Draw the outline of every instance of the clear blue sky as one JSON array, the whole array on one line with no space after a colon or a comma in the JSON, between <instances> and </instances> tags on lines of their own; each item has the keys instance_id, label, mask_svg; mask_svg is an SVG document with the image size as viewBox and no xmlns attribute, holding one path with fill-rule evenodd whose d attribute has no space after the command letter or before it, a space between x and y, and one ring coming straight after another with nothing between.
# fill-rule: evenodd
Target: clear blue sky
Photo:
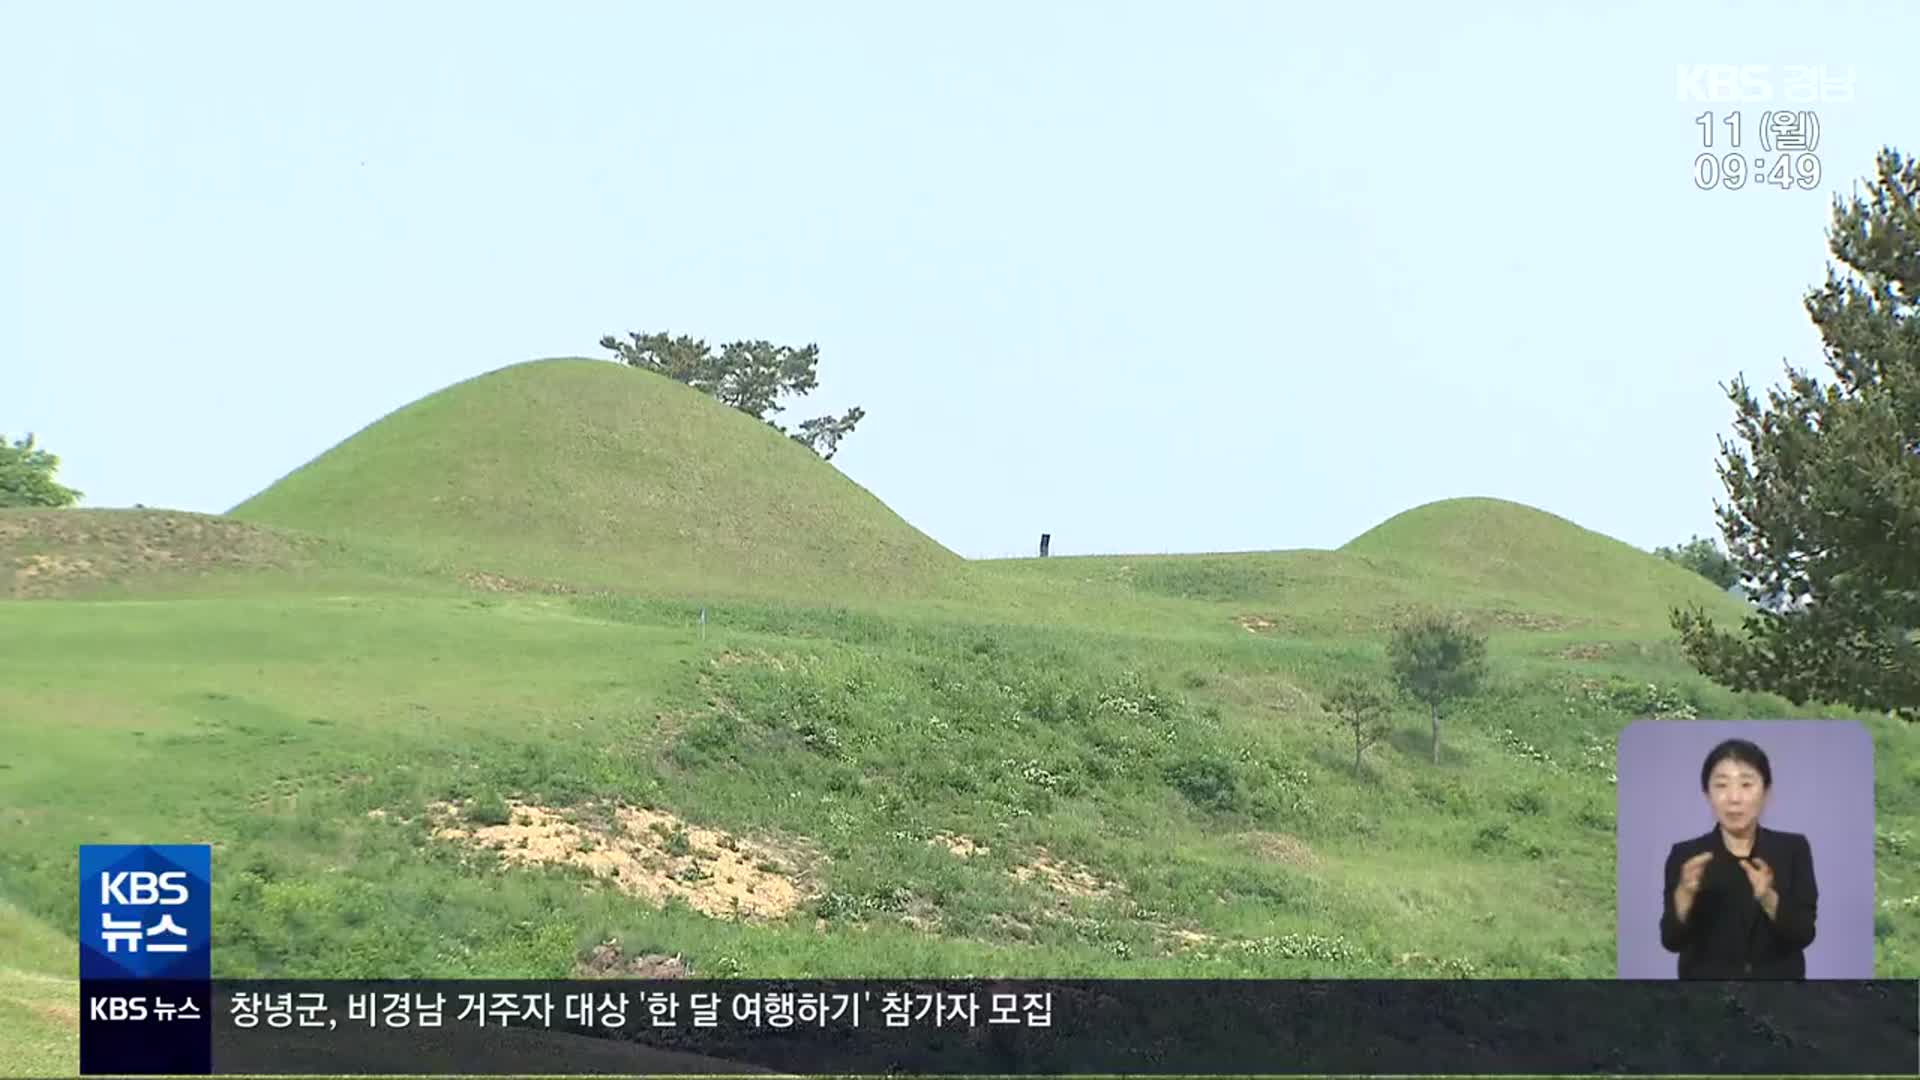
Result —
<instances>
[{"instance_id":1,"label":"clear blue sky","mask_svg":"<svg viewBox=\"0 0 1920 1080\"><path fill-rule=\"evenodd\" d=\"M821 386L790 418L862 404L870 414L834 462L920 529L967 556L1026 554L1046 529L1058 554L1330 547L1415 504L1467 494L1524 501L1645 548L1713 530L1716 436L1730 431L1731 408L1716 385L1743 371L1761 388L1782 381L1782 361L1826 371L1799 300L1825 273L1829 197L1868 173L1883 143L1920 151L1919 5L1908 3L1037 3L91 4L0 2L0 433L37 432L89 506L153 505L221 513L388 411L463 378L534 357L596 355L602 334L638 329L821 345ZM1744 111L1746 148L1795 65L1854 69L1852 101L1815 103L1823 184L1815 190L1697 190L1698 113ZM1729 105L1679 100L1679 64L1770 65L1771 98Z\"/></svg>"}]
</instances>

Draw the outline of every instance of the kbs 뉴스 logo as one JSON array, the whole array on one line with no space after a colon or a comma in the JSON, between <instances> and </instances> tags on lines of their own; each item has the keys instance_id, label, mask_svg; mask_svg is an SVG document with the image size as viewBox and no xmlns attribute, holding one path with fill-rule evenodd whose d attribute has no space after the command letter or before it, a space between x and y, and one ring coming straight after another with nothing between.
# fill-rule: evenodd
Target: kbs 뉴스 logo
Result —
<instances>
[{"instance_id":1,"label":"kbs \ub274\uc2a4 logo","mask_svg":"<svg viewBox=\"0 0 1920 1080\"><path fill-rule=\"evenodd\" d=\"M78 933L82 980L117 980L140 979L201 980L210 979L210 847L205 845L81 845L80 853Z\"/></svg>"}]
</instances>

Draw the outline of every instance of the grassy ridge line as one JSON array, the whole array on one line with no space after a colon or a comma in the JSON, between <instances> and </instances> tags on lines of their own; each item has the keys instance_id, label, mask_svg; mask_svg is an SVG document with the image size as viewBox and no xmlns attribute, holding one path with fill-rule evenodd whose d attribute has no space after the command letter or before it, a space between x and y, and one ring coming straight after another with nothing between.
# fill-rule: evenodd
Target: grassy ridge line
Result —
<instances>
[{"instance_id":1,"label":"grassy ridge line","mask_svg":"<svg viewBox=\"0 0 1920 1080\"><path fill-rule=\"evenodd\" d=\"M1119 632L1204 637L1251 635L1272 639L1376 634L1415 607L1440 606L1463 612L1493 634L1633 637L1663 624L1666 607L1680 601L1706 602L1734 622L1745 608L1685 574L1640 593L1612 592L1615 617L1594 619L1587 613L1545 614L1575 607L1549 595L1490 597L1483 587L1432 571L1412 572L1403 565L1327 551L1143 557L1100 556L966 564L947 590L906 603L855 593L839 608L853 615L1011 625L1100 624ZM648 588L621 591L510 579L399 551L364 537L348 543L206 516L157 511L15 511L0 511L0 563L16 562L15 596L111 599L301 592L395 592L458 595L473 591L568 592L611 610L637 606L692 619L701 606L746 612L751 620L791 606L750 598L729 603L733 590Z\"/></svg>"}]
</instances>

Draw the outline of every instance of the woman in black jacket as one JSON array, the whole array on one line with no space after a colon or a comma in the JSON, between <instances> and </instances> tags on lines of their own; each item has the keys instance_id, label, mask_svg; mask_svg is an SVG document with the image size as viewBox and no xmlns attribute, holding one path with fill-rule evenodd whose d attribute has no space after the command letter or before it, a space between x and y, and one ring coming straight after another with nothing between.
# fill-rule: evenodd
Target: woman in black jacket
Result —
<instances>
[{"instance_id":1,"label":"woman in black jacket","mask_svg":"<svg viewBox=\"0 0 1920 1080\"><path fill-rule=\"evenodd\" d=\"M1678 976L1683 979L1805 979L1805 950L1814 940L1818 894L1810 846L1805 835L1766 829L1758 823L1773 781L1767 756L1758 746L1745 740L1727 740L1711 750L1701 769L1701 786L1717 823L1707 834L1674 844L1666 861L1660 938L1665 949L1678 954Z\"/></svg>"}]
</instances>

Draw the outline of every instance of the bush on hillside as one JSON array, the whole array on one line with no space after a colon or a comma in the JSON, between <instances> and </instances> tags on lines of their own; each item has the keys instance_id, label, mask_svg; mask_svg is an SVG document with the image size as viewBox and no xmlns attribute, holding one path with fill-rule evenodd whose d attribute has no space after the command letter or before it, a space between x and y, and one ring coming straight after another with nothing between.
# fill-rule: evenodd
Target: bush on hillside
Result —
<instances>
[{"instance_id":1,"label":"bush on hillside","mask_svg":"<svg viewBox=\"0 0 1920 1080\"><path fill-rule=\"evenodd\" d=\"M475 798L465 810L464 815L467 821L475 826L486 827L508 825L511 821L511 810L505 799L496 792L488 792Z\"/></svg>"},{"instance_id":2,"label":"bush on hillside","mask_svg":"<svg viewBox=\"0 0 1920 1080\"><path fill-rule=\"evenodd\" d=\"M1168 784L1201 809L1217 812L1233 812L1241 807L1241 796L1231 764L1217 758L1195 755L1171 762L1163 767L1163 774Z\"/></svg>"}]
</instances>

